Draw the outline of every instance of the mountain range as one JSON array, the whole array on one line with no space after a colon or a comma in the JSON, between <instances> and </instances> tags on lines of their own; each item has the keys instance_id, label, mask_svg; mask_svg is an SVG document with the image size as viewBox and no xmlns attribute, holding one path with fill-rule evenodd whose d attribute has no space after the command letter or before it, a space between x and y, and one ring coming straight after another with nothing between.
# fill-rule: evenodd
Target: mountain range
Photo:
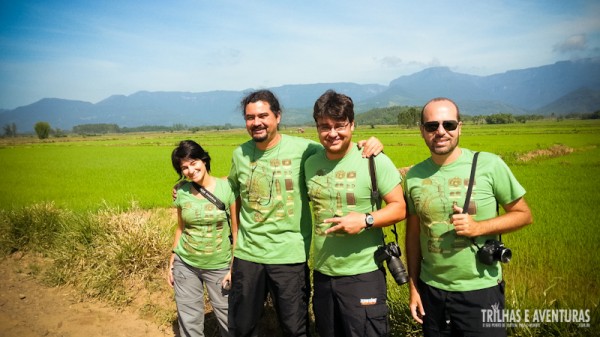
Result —
<instances>
[{"instance_id":1,"label":"mountain range","mask_svg":"<svg viewBox=\"0 0 600 337\"><path fill-rule=\"evenodd\" d=\"M329 88L349 95L354 100L357 114L372 109L399 105L419 106L434 97L444 96L454 99L461 109L461 113L469 115L487 115L495 113L558 115L573 113L587 113L600 110L600 58L589 58L572 61L561 61L550 65L504 72L487 76L478 76L453 72L448 67L432 67L410 75L400 77L390 82L388 86L375 84L329 83L286 85L270 88L278 97L283 107L282 124L302 124L312 122L312 107L316 99ZM142 91L129 95L113 95L97 103L53 98L45 98L35 103L10 110L0 110L0 126L15 123L19 132L32 132L34 124L39 121L46 121L54 128L69 130L75 125L103 123L116 124L122 127L153 125L171 126L177 124L192 126L223 125L244 125L239 104L243 96L253 89L239 91L179 92L154 92Z\"/></svg>"}]
</instances>

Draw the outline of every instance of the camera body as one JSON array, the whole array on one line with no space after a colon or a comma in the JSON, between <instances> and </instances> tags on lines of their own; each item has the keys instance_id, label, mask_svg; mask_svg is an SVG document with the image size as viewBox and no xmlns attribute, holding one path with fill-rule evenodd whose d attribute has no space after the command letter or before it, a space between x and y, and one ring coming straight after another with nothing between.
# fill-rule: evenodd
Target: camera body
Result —
<instances>
[{"instance_id":1,"label":"camera body","mask_svg":"<svg viewBox=\"0 0 600 337\"><path fill-rule=\"evenodd\" d=\"M401 252L399 247L394 241L383 246L378 247L374 255L375 260L378 265L384 261L387 261L387 266L392 276L398 285L404 284L408 282L408 274L401 260L400 261Z\"/></svg>"},{"instance_id":2,"label":"camera body","mask_svg":"<svg viewBox=\"0 0 600 337\"><path fill-rule=\"evenodd\" d=\"M508 263L512 257L512 252L510 248L505 247L501 241L491 239L486 241L484 245L478 250L477 255L480 262L487 265L492 265L495 261L499 261L503 263Z\"/></svg>"}]
</instances>

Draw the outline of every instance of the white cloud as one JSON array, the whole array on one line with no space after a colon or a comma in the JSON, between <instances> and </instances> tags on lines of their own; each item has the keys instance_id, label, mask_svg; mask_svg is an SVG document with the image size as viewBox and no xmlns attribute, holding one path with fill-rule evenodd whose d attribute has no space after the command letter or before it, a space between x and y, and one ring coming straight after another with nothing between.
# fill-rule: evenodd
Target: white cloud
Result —
<instances>
[{"instance_id":1,"label":"white cloud","mask_svg":"<svg viewBox=\"0 0 600 337\"><path fill-rule=\"evenodd\" d=\"M576 51L585 50L587 46L587 40L585 34L576 34L578 35L573 35L569 37L565 40L559 43L554 46L553 51L561 53L568 53L572 51Z\"/></svg>"}]
</instances>

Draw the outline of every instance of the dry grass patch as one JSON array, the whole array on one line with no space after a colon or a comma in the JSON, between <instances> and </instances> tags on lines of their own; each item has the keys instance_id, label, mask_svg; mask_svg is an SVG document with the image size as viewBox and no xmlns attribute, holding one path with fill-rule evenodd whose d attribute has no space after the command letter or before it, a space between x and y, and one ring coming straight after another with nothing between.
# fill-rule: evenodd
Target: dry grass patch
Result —
<instances>
[{"instance_id":1,"label":"dry grass patch","mask_svg":"<svg viewBox=\"0 0 600 337\"><path fill-rule=\"evenodd\" d=\"M551 158L563 156L573 153L574 149L565 145L560 144L556 144L546 149L539 149L522 154L517 156L517 161L522 162L528 162L536 158L541 157L547 157Z\"/></svg>"}]
</instances>

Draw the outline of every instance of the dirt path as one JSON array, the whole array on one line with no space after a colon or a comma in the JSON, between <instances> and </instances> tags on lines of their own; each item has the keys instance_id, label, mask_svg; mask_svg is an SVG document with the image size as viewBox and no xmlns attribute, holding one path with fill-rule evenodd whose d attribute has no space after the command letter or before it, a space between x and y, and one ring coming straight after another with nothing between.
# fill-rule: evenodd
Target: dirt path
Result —
<instances>
[{"instance_id":1,"label":"dirt path","mask_svg":"<svg viewBox=\"0 0 600 337\"><path fill-rule=\"evenodd\" d=\"M0 261L0 337L36 337L40 336L57 337L86 336L90 337L107 336L142 336L155 337L174 336L173 331L162 331L159 326L149 321L141 319L136 313L127 310L119 311L104 304L95 302L77 302L68 289L44 287L35 281L31 275L21 272L24 268L20 265L21 261L16 258L7 258Z\"/></svg>"}]
</instances>

